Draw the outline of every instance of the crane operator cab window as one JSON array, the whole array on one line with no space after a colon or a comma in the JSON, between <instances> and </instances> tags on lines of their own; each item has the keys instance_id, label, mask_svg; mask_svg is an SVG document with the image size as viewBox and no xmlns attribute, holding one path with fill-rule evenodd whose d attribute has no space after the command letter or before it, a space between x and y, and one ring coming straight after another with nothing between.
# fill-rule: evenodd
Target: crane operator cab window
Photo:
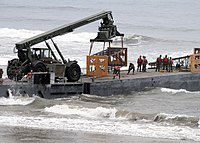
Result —
<instances>
[{"instance_id":1,"label":"crane operator cab window","mask_svg":"<svg viewBox=\"0 0 200 143\"><path fill-rule=\"evenodd\" d=\"M51 58L51 53L49 49L43 49L42 54L42 58Z\"/></svg>"},{"instance_id":2,"label":"crane operator cab window","mask_svg":"<svg viewBox=\"0 0 200 143\"><path fill-rule=\"evenodd\" d=\"M33 51L33 58L36 60L48 58L51 58L51 54L49 53L51 53L49 49L44 49L34 48Z\"/></svg>"}]
</instances>

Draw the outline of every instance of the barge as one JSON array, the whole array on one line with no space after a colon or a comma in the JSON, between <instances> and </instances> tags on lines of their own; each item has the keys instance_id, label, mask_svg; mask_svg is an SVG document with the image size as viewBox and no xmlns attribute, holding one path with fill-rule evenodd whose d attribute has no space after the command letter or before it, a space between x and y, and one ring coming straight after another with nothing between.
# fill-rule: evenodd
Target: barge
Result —
<instances>
[{"instance_id":1,"label":"barge","mask_svg":"<svg viewBox=\"0 0 200 143\"><path fill-rule=\"evenodd\" d=\"M105 96L121 94L128 94L134 91L141 91L147 88L165 87L175 89L185 89L191 91L200 91L200 49L195 49L193 55L184 57L186 59L191 58L191 72L157 72L153 69L150 69L146 72L137 72L133 75L127 75L127 71L122 71L119 78L113 79L113 75L110 71L116 66L127 66L128 59L127 56L127 49L123 45L123 38L124 34L121 34L117 29L112 16L111 11L104 11L82 19L62 26L46 32L24 40L15 44L15 51L18 55L18 58L13 59L8 62L7 73L8 78L2 80L0 87L1 95L6 97L11 94L13 95L32 96L36 95L46 99L59 98L63 98L71 95L80 94L87 94ZM53 38L71 32L75 29L100 19L102 20L98 29L97 37L90 40L91 44L88 57L87 55L87 68L86 75L81 75L81 69L77 61L66 60L59 49L57 45L53 40ZM103 42L103 50L95 54L91 55L92 49L94 42ZM111 47L112 39L117 36L121 36L121 47ZM46 48L39 48L31 47L41 42L45 42ZM61 60L58 59L54 51L60 56ZM108 43L109 45L105 50L105 44ZM24 76L27 80L25 83L23 80ZM49 46L53 44L54 50ZM48 44L48 39L52 43Z\"/></svg>"},{"instance_id":2,"label":"barge","mask_svg":"<svg viewBox=\"0 0 200 143\"><path fill-rule=\"evenodd\" d=\"M117 76L114 80L112 74L106 77L102 77L98 78L90 77L83 76L79 81L75 82L66 82L47 84L35 84L32 82L20 82L12 81L9 79L4 79L4 82L0 85L0 89L1 93L0 96L9 96L8 89L12 92L12 95L25 95L32 96L36 95L46 99L63 98L73 95L79 94L89 94L94 95L105 96L125 94L129 94L132 92L137 92L158 87L162 87L176 89L185 89L189 91L200 91L200 73L196 72L197 73L187 72L156 72L152 69L145 72L137 72L133 75L127 75L126 71L121 72L120 80Z\"/></svg>"}]
</instances>

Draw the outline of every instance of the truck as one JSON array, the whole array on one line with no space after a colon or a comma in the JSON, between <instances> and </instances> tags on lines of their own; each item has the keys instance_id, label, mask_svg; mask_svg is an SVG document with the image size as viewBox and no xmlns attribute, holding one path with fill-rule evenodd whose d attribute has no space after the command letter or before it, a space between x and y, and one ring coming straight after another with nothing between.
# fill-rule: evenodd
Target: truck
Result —
<instances>
[{"instance_id":1,"label":"truck","mask_svg":"<svg viewBox=\"0 0 200 143\"><path fill-rule=\"evenodd\" d=\"M14 50L18 57L8 61L7 71L7 75L9 79L17 81L21 80L23 76L27 75L30 72L50 72L55 73L55 78L66 78L70 82L75 82L79 80L81 75L81 69L77 61L73 60L66 60L56 43L53 40L54 37L63 35L74 31L74 29L78 28L85 25L98 20L102 19L102 20L98 29L98 36L92 41L103 42L110 41L111 38L121 35L117 30L117 28L114 24L113 16L111 11L103 11L98 13L82 19L59 27L48 31L30 38L24 40L15 44ZM44 48L32 47L35 45L42 42L47 46ZM57 52L61 59L60 61L56 56L55 51ZM49 41L53 43L54 51L51 45L50 47Z\"/></svg>"}]
</instances>

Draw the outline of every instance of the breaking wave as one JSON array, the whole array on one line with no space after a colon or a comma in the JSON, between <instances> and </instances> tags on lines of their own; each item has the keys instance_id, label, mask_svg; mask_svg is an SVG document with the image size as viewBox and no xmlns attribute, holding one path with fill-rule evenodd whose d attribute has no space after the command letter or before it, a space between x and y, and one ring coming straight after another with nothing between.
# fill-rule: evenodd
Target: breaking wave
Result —
<instances>
[{"instance_id":1,"label":"breaking wave","mask_svg":"<svg viewBox=\"0 0 200 143\"><path fill-rule=\"evenodd\" d=\"M199 123L200 121L199 117L184 115L168 114L164 113L152 114L146 114L134 112L123 111L120 111L116 112L116 117L118 117L126 119L133 121L136 121L153 122L168 125L186 126L193 127L199 127Z\"/></svg>"},{"instance_id":2,"label":"breaking wave","mask_svg":"<svg viewBox=\"0 0 200 143\"><path fill-rule=\"evenodd\" d=\"M149 42L162 41L161 39L151 37L142 35L132 34L134 35L126 35L124 38L124 43L130 46L136 46L144 44ZM116 42L120 42L121 40L121 38L117 37L113 40Z\"/></svg>"},{"instance_id":3,"label":"breaking wave","mask_svg":"<svg viewBox=\"0 0 200 143\"><path fill-rule=\"evenodd\" d=\"M156 114L146 114L134 112L119 110L118 110L115 108L108 108L102 107L92 108L88 108L76 106L60 105L55 105L51 107L47 107L43 110L46 112L49 112L58 114L67 115L73 115L90 118L97 118L95 119L101 118L105 118L121 120L125 120L133 122L146 122L163 124L170 125L184 126L195 127L199 127L199 117L184 115L177 115L161 113Z\"/></svg>"},{"instance_id":4,"label":"breaking wave","mask_svg":"<svg viewBox=\"0 0 200 143\"><path fill-rule=\"evenodd\" d=\"M65 130L76 131L80 131L96 133L104 134L123 135L146 137L162 138L182 140L189 140L200 141L200 137L199 135L200 129L196 127L180 125L181 124L170 124L175 119L180 120L185 117L184 121L194 120L195 122L199 119L195 119L195 117L189 117L185 115L170 115L162 113L154 115L155 114L146 114L135 113L127 111L119 111L114 108L107 108L103 107L91 108L82 107L65 105L54 105L56 106L47 107L43 110L47 113L49 112L51 113L60 114L60 116L53 116L50 113L49 116L44 116L44 114L38 115L37 117L29 116L25 116L17 115L19 116L0 115L0 125L9 126L19 126L32 128L45 129ZM147 117L148 121L143 119ZM132 119L138 119L133 122ZM66 115L71 115L69 116L64 116ZM72 115L77 115L75 116L70 116ZM169 121L166 123L164 122Z\"/></svg>"},{"instance_id":5,"label":"breaking wave","mask_svg":"<svg viewBox=\"0 0 200 143\"><path fill-rule=\"evenodd\" d=\"M184 89L175 89L165 88L161 88L161 92L166 92L174 94L179 93L195 93L199 94L200 92L200 91L195 92L197 91L194 92L188 91Z\"/></svg>"},{"instance_id":6,"label":"breaking wave","mask_svg":"<svg viewBox=\"0 0 200 143\"><path fill-rule=\"evenodd\" d=\"M118 101L117 102L116 98L112 98L112 96L110 97L99 96L95 95L83 94L80 96L80 98L82 101L91 102L99 103L110 104L116 104Z\"/></svg>"},{"instance_id":7,"label":"breaking wave","mask_svg":"<svg viewBox=\"0 0 200 143\"><path fill-rule=\"evenodd\" d=\"M44 32L44 31L33 30L19 29L2 28L0 28L0 37L5 38L5 37L10 38L18 38L20 40L21 38L21 40L35 36ZM97 34L95 33L81 32L79 33L69 33L65 35L55 37L55 39L59 41L72 42L85 42L89 43L89 40L95 38Z\"/></svg>"},{"instance_id":8,"label":"breaking wave","mask_svg":"<svg viewBox=\"0 0 200 143\"><path fill-rule=\"evenodd\" d=\"M76 115L84 117L97 118L115 118L115 115L117 110L114 108L108 108L98 107L93 109L91 108L87 108L76 106L60 105L56 105L51 107L46 107L44 110L44 111L49 112L65 115Z\"/></svg>"},{"instance_id":9,"label":"breaking wave","mask_svg":"<svg viewBox=\"0 0 200 143\"><path fill-rule=\"evenodd\" d=\"M35 100L35 98L34 97L30 97L27 95L23 95L17 91L16 92L10 89L8 89L8 96L6 97L1 97L0 100L0 105L4 106L9 105L28 105L34 102Z\"/></svg>"},{"instance_id":10,"label":"breaking wave","mask_svg":"<svg viewBox=\"0 0 200 143\"><path fill-rule=\"evenodd\" d=\"M136 136L145 137L164 138L182 140L189 140L200 141L199 131L200 131L199 129L194 129L185 127L171 126L166 127L166 126L151 124L152 123L142 124L131 124L130 122L124 121L115 121L115 122L108 120L89 120L82 118L67 118L49 117L39 116L35 117L25 116L8 116L0 115L0 125L8 126L27 127L31 128L48 129L63 130L80 131L97 133L104 134L125 135Z\"/></svg>"},{"instance_id":11,"label":"breaking wave","mask_svg":"<svg viewBox=\"0 0 200 143\"><path fill-rule=\"evenodd\" d=\"M199 117L192 116L182 115L175 115L171 114L159 113L161 114L157 114L154 119L155 122L164 123L176 125L183 126L195 127L199 127L199 121L200 123Z\"/></svg>"},{"instance_id":12,"label":"breaking wave","mask_svg":"<svg viewBox=\"0 0 200 143\"><path fill-rule=\"evenodd\" d=\"M0 28L0 37L5 38L5 37L10 38L17 38L24 39L29 38L42 33L46 31L36 30L32 30L20 29L4 28ZM97 33L81 32L77 33L73 32L74 33L68 33L68 34L56 37L54 38L59 41L80 42L85 42L89 43L90 41L90 39L94 39L97 35ZM159 40L151 37L150 37L142 35L128 35L124 37L124 41L126 44L137 45L141 44L141 43L149 41L150 42L157 40ZM122 40L118 37L116 37L114 40L114 42L118 42Z\"/></svg>"},{"instance_id":13,"label":"breaking wave","mask_svg":"<svg viewBox=\"0 0 200 143\"><path fill-rule=\"evenodd\" d=\"M38 34L40 34L44 31L29 30L23 29L18 29L4 28L0 28L0 37L4 37L15 38L21 38L23 39L28 38L34 36Z\"/></svg>"},{"instance_id":14,"label":"breaking wave","mask_svg":"<svg viewBox=\"0 0 200 143\"><path fill-rule=\"evenodd\" d=\"M34 116L24 115L25 116L19 115L14 116L12 115L0 115L0 125L5 126L23 127L43 129L66 130L75 131L79 131L97 133L103 134L124 135L144 137L163 138L181 140L187 140L200 141L200 128L196 125L199 124L199 118L191 116L183 115L175 115L162 113L156 114L149 114L118 110L115 108L98 107L94 108L89 108L80 106L76 106L63 104L64 105L56 105L49 107L44 108L45 116L41 111L41 115ZM51 115L53 114L58 114L57 116Z\"/></svg>"}]
</instances>

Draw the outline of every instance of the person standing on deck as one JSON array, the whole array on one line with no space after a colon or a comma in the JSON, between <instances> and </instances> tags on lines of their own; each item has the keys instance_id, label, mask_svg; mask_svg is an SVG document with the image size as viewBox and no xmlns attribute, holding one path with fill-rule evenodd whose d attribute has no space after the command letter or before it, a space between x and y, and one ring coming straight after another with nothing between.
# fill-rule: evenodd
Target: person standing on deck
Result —
<instances>
[{"instance_id":1,"label":"person standing on deck","mask_svg":"<svg viewBox=\"0 0 200 143\"><path fill-rule=\"evenodd\" d=\"M169 72L172 72L172 68L173 62L172 57L170 57L169 62Z\"/></svg>"},{"instance_id":2,"label":"person standing on deck","mask_svg":"<svg viewBox=\"0 0 200 143\"><path fill-rule=\"evenodd\" d=\"M162 63L162 57L161 59L162 56L161 55L157 58L156 63L156 71L155 69L156 73L158 71L159 73Z\"/></svg>"},{"instance_id":3,"label":"person standing on deck","mask_svg":"<svg viewBox=\"0 0 200 143\"><path fill-rule=\"evenodd\" d=\"M166 54L163 60L163 70L168 70L168 66L169 60L167 57L167 56Z\"/></svg>"},{"instance_id":4,"label":"person standing on deck","mask_svg":"<svg viewBox=\"0 0 200 143\"><path fill-rule=\"evenodd\" d=\"M146 66L148 62L145 56L143 56L142 69L143 72L146 72Z\"/></svg>"},{"instance_id":5,"label":"person standing on deck","mask_svg":"<svg viewBox=\"0 0 200 143\"><path fill-rule=\"evenodd\" d=\"M141 68L143 60L141 56L137 59L137 72L140 71L141 73Z\"/></svg>"}]
</instances>

